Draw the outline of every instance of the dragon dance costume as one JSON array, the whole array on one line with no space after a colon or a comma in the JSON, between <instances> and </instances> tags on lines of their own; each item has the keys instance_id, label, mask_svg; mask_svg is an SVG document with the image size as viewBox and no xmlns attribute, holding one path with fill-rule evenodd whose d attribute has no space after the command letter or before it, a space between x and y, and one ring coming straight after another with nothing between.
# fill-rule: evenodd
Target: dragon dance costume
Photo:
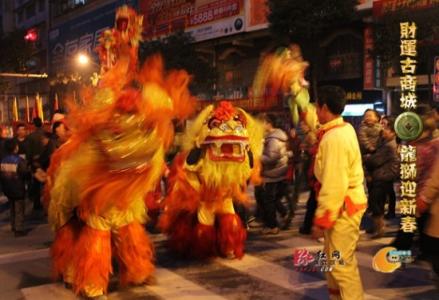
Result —
<instances>
[{"instance_id":1,"label":"dragon dance costume","mask_svg":"<svg viewBox=\"0 0 439 300\"><path fill-rule=\"evenodd\" d=\"M293 44L287 48L280 48L274 53L266 54L257 70L253 85L253 96L256 101L265 101L266 107L271 107L277 105L281 96L288 95L288 102L294 126L297 126L300 119L305 121L309 127L313 130L317 129L318 123L315 106L311 103L308 88L308 83L304 77L305 72L308 67L308 62L304 61L299 46Z\"/></svg>"},{"instance_id":2,"label":"dragon dance costume","mask_svg":"<svg viewBox=\"0 0 439 300\"><path fill-rule=\"evenodd\" d=\"M146 220L145 196L154 191L165 167L164 154L173 141L173 119L182 119L190 114L194 103L188 91L189 75L183 71L172 71L165 74L161 58L156 56L148 59L139 71L137 64L137 48L142 22L135 12L127 7L121 7L116 13L116 28L106 32L101 40L100 58L105 64L98 87L87 91L84 95L82 104L70 106L69 121L72 132L71 139L54 153L48 173L49 178L45 188L49 223L57 235L51 249L54 273L72 286L75 292L90 297L99 297L105 294L112 269L112 257L118 261L121 285L142 284L150 277L154 269L153 260L153 249L143 226Z\"/></svg>"},{"instance_id":3,"label":"dragon dance costume","mask_svg":"<svg viewBox=\"0 0 439 300\"><path fill-rule=\"evenodd\" d=\"M259 124L241 109L234 107L230 102L221 102L217 108L209 106L202 111L187 130L184 140L183 151L177 157L171 169L169 193L164 202L164 211L159 221L159 225L163 232L168 235L170 248L182 256L196 258L205 258L218 255L230 258L239 258L243 256L246 231L234 209L233 202L245 203L247 199L246 188L249 179L257 183L259 172L259 158L261 154L262 137L263 133Z\"/></svg>"}]
</instances>

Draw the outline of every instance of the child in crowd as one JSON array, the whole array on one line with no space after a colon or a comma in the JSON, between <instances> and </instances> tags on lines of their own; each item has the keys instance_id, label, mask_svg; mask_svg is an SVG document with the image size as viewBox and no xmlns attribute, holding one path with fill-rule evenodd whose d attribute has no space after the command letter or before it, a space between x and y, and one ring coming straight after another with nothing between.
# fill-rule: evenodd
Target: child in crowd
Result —
<instances>
[{"instance_id":1,"label":"child in crowd","mask_svg":"<svg viewBox=\"0 0 439 300\"><path fill-rule=\"evenodd\" d=\"M12 231L13 231L16 237L23 236L25 235L24 226L25 204L25 178L28 173L26 161L18 155L19 149L16 139L7 139L5 143L6 156L1 160L0 169L0 175L3 191L3 192L10 202L11 213L10 214Z\"/></svg>"}]
</instances>

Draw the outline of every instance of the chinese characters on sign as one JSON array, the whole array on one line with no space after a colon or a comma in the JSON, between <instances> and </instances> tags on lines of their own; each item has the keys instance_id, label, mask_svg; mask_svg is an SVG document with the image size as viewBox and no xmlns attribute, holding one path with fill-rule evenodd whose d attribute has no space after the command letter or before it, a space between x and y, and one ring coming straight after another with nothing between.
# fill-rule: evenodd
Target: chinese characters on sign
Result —
<instances>
[{"instance_id":1,"label":"chinese characters on sign","mask_svg":"<svg viewBox=\"0 0 439 300\"><path fill-rule=\"evenodd\" d=\"M417 28L415 22L405 22L400 23L401 51L401 77L400 81L401 87L401 109L408 110L416 109L418 100L416 93L416 66L417 62L416 57L417 53L416 44L417 46L416 33ZM416 148L412 146L402 145L400 154L401 162L400 172L401 178L401 200L400 211L402 216L401 221L401 230L405 232L414 232L416 229L416 220L414 216L416 212Z\"/></svg>"},{"instance_id":2,"label":"chinese characters on sign","mask_svg":"<svg viewBox=\"0 0 439 300\"><path fill-rule=\"evenodd\" d=\"M412 22L407 22L403 23L400 23L401 50L400 52L401 58L400 62L401 66L402 75L400 79L401 91L401 108L407 110L416 108L417 104L416 87L417 82L416 81L415 70L416 72L417 61L415 58L417 54L416 24Z\"/></svg>"},{"instance_id":3,"label":"chinese characters on sign","mask_svg":"<svg viewBox=\"0 0 439 300\"><path fill-rule=\"evenodd\" d=\"M91 10L83 14L57 22L58 24L50 29L48 39L50 55L49 66L51 74L71 74L77 71L74 56L80 52L91 56L92 61L98 60L95 50L99 43L99 39L103 31L113 26L115 21L115 11L117 7L125 4L136 7L138 0L114 0L107 4Z\"/></svg>"},{"instance_id":4,"label":"chinese characters on sign","mask_svg":"<svg viewBox=\"0 0 439 300\"><path fill-rule=\"evenodd\" d=\"M373 51L374 45L372 27L368 25L364 30L364 47L363 76L364 80L363 81L363 85L364 89L372 89L375 87L374 84L374 67L375 61L373 56L369 53Z\"/></svg>"},{"instance_id":5,"label":"chinese characters on sign","mask_svg":"<svg viewBox=\"0 0 439 300\"><path fill-rule=\"evenodd\" d=\"M345 263L341 256L340 251L333 251L330 257L325 253L323 251L319 251L314 254L310 252L306 249L295 249L293 255L293 259L294 267L296 271L305 272L318 272L316 271L324 272L332 272L334 265L344 265Z\"/></svg>"},{"instance_id":6,"label":"chinese characters on sign","mask_svg":"<svg viewBox=\"0 0 439 300\"><path fill-rule=\"evenodd\" d=\"M415 181L417 173L416 166L416 148L412 146L408 145L402 145L400 152L400 159L401 163L400 168L401 186L401 190L400 194L401 198L400 203L400 212L402 216L401 221L401 229L405 232L414 232L416 229L416 221L415 217L416 211L416 190L417 186Z\"/></svg>"},{"instance_id":7,"label":"chinese characters on sign","mask_svg":"<svg viewBox=\"0 0 439 300\"><path fill-rule=\"evenodd\" d=\"M400 104L401 108L408 111L416 109L417 104L416 85L417 87L416 74L417 62L416 58L417 54L417 42L416 37L417 27L414 22L402 22L400 25L400 57L401 75L400 79L401 93ZM414 232L417 228L415 215L416 213L416 199L417 185L415 180L417 175L416 164L416 148L409 145L402 145L400 152L400 159L401 163L400 167L401 187L400 195L401 197L400 205L401 221L401 230L405 232ZM413 126L408 122L402 125L407 132L411 131ZM417 138L413 136L409 139Z\"/></svg>"},{"instance_id":8,"label":"chinese characters on sign","mask_svg":"<svg viewBox=\"0 0 439 300\"><path fill-rule=\"evenodd\" d=\"M80 52L82 53L93 54L93 50L97 47L99 38L102 32L109 28L108 27L104 27L99 29L92 33L87 33L77 38L63 42L61 41L54 46L52 50L52 61L56 64L60 64L62 65L64 61L68 61L70 59L75 55Z\"/></svg>"},{"instance_id":9,"label":"chinese characters on sign","mask_svg":"<svg viewBox=\"0 0 439 300\"><path fill-rule=\"evenodd\" d=\"M211 39L215 37L239 33L244 30L244 0L178 0L172 1L153 0L149 1L140 1L140 12L145 16L144 21L144 38L149 39L160 38L181 30L191 34L196 41Z\"/></svg>"}]
</instances>

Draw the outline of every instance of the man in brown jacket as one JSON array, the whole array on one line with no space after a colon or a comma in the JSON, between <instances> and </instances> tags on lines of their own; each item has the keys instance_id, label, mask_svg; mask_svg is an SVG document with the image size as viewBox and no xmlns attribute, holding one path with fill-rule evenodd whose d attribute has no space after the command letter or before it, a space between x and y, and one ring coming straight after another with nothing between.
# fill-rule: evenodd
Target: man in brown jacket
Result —
<instances>
[{"instance_id":1,"label":"man in brown jacket","mask_svg":"<svg viewBox=\"0 0 439 300\"><path fill-rule=\"evenodd\" d=\"M393 121L389 119L389 124L383 130L375 152L364 156L364 163L370 176L371 174L370 182L368 182L369 190L369 195L368 204L372 215L373 227L367 230L367 232L373 234L373 238L379 238L383 236L384 232L384 214L387 191L393 189L393 184L399 177L400 169L399 160L397 152L396 134L394 130Z\"/></svg>"}]
</instances>

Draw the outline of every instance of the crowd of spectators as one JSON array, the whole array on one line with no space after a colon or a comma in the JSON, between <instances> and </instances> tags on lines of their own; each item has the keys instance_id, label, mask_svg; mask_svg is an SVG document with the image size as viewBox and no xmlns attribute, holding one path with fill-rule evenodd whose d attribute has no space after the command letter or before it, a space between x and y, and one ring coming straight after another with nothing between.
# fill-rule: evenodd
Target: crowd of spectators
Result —
<instances>
[{"instance_id":1,"label":"crowd of spectators","mask_svg":"<svg viewBox=\"0 0 439 300\"><path fill-rule=\"evenodd\" d=\"M50 124L44 124L40 118L34 118L32 125L21 123L15 124L12 137L7 137L7 131L5 127L1 127L0 132L0 179L2 194L8 198L8 204L10 208L10 215L11 229L17 238L26 234L25 219L26 203L28 198L35 215L42 215L43 209L41 198L43 186L47 177L46 172L49 166L52 153L68 139L69 133L65 125L63 120L58 120Z\"/></svg>"}]
</instances>

